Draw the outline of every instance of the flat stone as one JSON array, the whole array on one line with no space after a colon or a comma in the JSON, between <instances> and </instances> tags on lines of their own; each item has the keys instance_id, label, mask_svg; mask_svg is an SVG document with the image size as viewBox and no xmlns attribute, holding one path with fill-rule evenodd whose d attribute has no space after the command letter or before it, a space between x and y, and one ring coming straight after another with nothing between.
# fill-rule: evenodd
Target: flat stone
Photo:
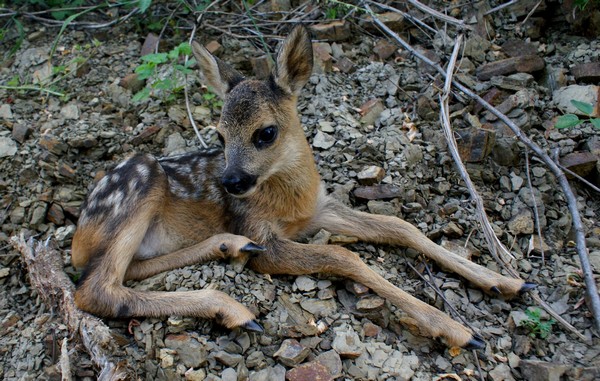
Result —
<instances>
[{"instance_id":1,"label":"flat stone","mask_svg":"<svg viewBox=\"0 0 600 381\"><path fill-rule=\"evenodd\" d=\"M17 144L15 141L8 137L0 137L0 158L13 156L16 154L17 150Z\"/></svg>"},{"instance_id":2,"label":"flat stone","mask_svg":"<svg viewBox=\"0 0 600 381\"><path fill-rule=\"evenodd\" d=\"M353 73L357 70L355 65L349 58L345 57L341 57L337 62L335 65L342 73L349 74Z\"/></svg>"},{"instance_id":3,"label":"flat stone","mask_svg":"<svg viewBox=\"0 0 600 381\"><path fill-rule=\"evenodd\" d=\"M347 39L351 36L351 31L350 24L343 20L337 20L332 22L316 24L309 27L315 39L319 40L338 41L343 41Z\"/></svg>"},{"instance_id":4,"label":"flat stone","mask_svg":"<svg viewBox=\"0 0 600 381\"><path fill-rule=\"evenodd\" d=\"M493 369L489 372L489 377L490 377L492 381L514 381L514 377L512 376L510 367L506 364L504 363L500 363Z\"/></svg>"},{"instance_id":5,"label":"flat stone","mask_svg":"<svg viewBox=\"0 0 600 381\"><path fill-rule=\"evenodd\" d=\"M249 381L285 381L286 370L283 366L278 364L276 366L263 369L261 371L252 373L249 376Z\"/></svg>"},{"instance_id":6,"label":"flat stone","mask_svg":"<svg viewBox=\"0 0 600 381\"><path fill-rule=\"evenodd\" d=\"M71 104L66 105L61 109L60 113L65 119L74 120L79 119L80 114L78 106L74 103L69 103Z\"/></svg>"},{"instance_id":7,"label":"flat stone","mask_svg":"<svg viewBox=\"0 0 600 381\"><path fill-rule=\"evenodd\" d=\"M165 345L170 348L176 351L181 362L188 368L197 368L203 365L207 359L207 352L204 346L194 338L184 333L185 334L169 335L165 338Z\"/></svg>"},{"instance_id":8,"label":"flat stone","mask_svg":"<svg viewBox=\"0 0 600 381\"><path fill-rule=\"evenodd\" d=\"M288 371L285 376L286 380L291 381L333 381L333 378L327 368L319 362L313 361L298 366Z\"/></svg>"},{"instance_id":9,"label":"flat stone","mask_svg":"<svg viewBox=\"0 0 600 381\"><path fill-rule=\"evenodd\" d=\"M148 33L148 34L145 39L141 49L140 54L142 56L154 53L158 44L159 44L160 39L157 34L152 33Z\"/></svg>"},{"instance_id":10,"label":"flat stone","mask_svg":"<svg viewBox=\"0 0 600 381\"><path fill-rule=\"evenodd\" d=\"M315 361L321 363L328 370L331 377L336 378L341 377L343 368L340 356L335 350L330 350L320 354L316 357Z\"/></svg>"},{"instance_id":11,"label":"flat stone","mask_svg":"<svg viewBox=\"0 0 600 381\"><path fill-rule=\"evenodd\" d=\"M360 106L361 119L359 120L365 125L373 125L379 118L385 108L382 99L376 98L368 101Z\"/></svg>"},{"instance_id":12,"label":"flat stone","mask_svg":"<svg viewBox=\"0 0 600 381\"><path fill-rule=\"evenodd\" d=\"M365 337L375 337L380 333L382 332L382 328L379 326L370 322L368 322L364 324L363 329L363 333Z\"/></svg>"},{"instance_id":13,"label":"flat stone","mask_svg":"<svg viewBox=\"0 0 600 381\"><path fill-rule=\"evenodd\" d=\"M362 284L354 281L349 280L345 282L345 289L352 293L354 295L358 296L362 296L366 295L369 291L370 289Z\"/></svg>"},{"instance_id":14,"label":"flat stone","mask_svg":"<svg viewBox=\"0 0 600 381\"><path fill-rule=\"evenodd\" d=\"M575 77L576 81L579 82L596 83L600 82L600 60L595 62L577 64L571 68L571 71Z\"/></svg>"},{"instance_id":15,"label":"flat stone","mask_svg":"<svg viewBox=\"0 0 600 381\"><path fill-rule=\"evenodd\" d=\"M488 80L495 76L506 75L518 72L530 73L542 70L545 66L545 61L540 57L536 55L527 55L523 56L513 57L484 64L477 69L476 73L478 80Z\"/></svg>"},{"instance_id":16,"label":"flat stone","mask_svg":"<svg viewBox=\"0 0 600 381\"><path fill-rule=\"evenodd\" d=\"M161 128L156 125L152 125L147 127L141 132L130 140L131 144L136 145L137 145L150 141L155 134L159 132Z\"/></svg>"},{"instance_id":17,"label":"flat stone","mask_svg":"<svg viewBox=\"0 0 600 381\"><path fill-rule=\"evenodd\" d=\"M317 282L313 278L306 276L302 275L297 277L294 283L298 290L305 292L314 290L317 286Z\"/></svg>"},{"instance_id":18,"label":"flat stone","mask_svg":"<svg viewBox=\"0 0 600 381\"><path fill-rule=\"evenodd\" d=\"M186 381L201 381L205 380L206 376L206 372L202 369L195 370L191 368L184 373L184 377Z\"/></svg>"},{"instance_id":19,"label":"flat stone","mask_svg":"<svg viewBox=\"0 0 600 381\"><path fill-rule=\"evenodd\" d=\"M223 49L222 45L217 41L216 40L212 40L206 44L205 47L210 53L216 56L220 55L222 53Z\"/></svg>"},{"instance_id":20,"label":"flat stone","mask_svg":"<svg viewBox=\"0 0 600 381\"><path fill-rule=\"evenodd\" d=\"M273 64L272 60L266 55L261 55L263 56L249 58L255 77L259 79L263 79L268 78L272 71Z\"/></svg>"},{"instance_id":21,"label":"flat stone","mask_svg":"<svg viewBox=\"0 0 600 381\"><path fill-rule=\"evenodd\" d=\"M225 369L221 372L221 381L237 381L238 377L236 370L230 367Z\"/></svg>"},{"instance_id":22,"label":"flat stone","mask_svg":"<svg viewBox=\"0 0 600 381\"><path fill-rule=\"evenodd\" d=\"M33 130L33 128L27 123L15 123L13 126L12 131L12 135L13 139L20 143L23 143L31 134Z\"/></svg>"},{"instance_id":23,"label":"flat stone","mask_svg":"<svg viewBox=\"0 0 600 381\"><path fill-rule=\"evenodd\" d=\"M376 15L378 19L391 29L396 32L402 31L406 26L404 16L396 12L385 12ZM364 19L359 22L361 26L370 32L375 33L381 33L380 29L369 14Z\"/></svg>"},{"instance_id":24,"label":"flat stone","mask_svg":"<svg viewBox=\"0 0 600 381\"><path fill-rule=\"evenodd\" d=\"M340 357L353 359L359 357L363 352L363 344L360 339L356 332L352 330L347 331L337 330L334 339L332 343L332 347L340 356Z\"/></svg>"},{"instance_id":25,"label":"flat stone","mask_svg":"<svg viewBox=\"0 0 600 381\"><path fill-rule=\"evenodd\" d=\"M492 77L490 82L493 86L497 86L499 88L514 91L518 91L525 88L531 87L534 81L533 75L526 73L515 73L508 76Z\"/></svg>"},{"instance_id":26,"label":"flat stone","mask_svg":"<svg viewBox=\"0 0 600 381\"><path fill-rule=\"evenodd\" d=\"M227 366L233 367L240 363L243 359L241 355L237 354L231 354L227 352L223 351L218 351L214 356L215 359L221 363Z\"/></svg>"},{"instance_id":27,"label":"flat stone","mask_svg":"<svg viewBox=\"0 0 600 381\"><path fill-rule=\"evenodd\" d=\"M447 250L452 252L466 259L471 260L474 256L476 257L480 256L480 251L476 249L470 245L465 246L463 242L450 240L446 239L443 239L440 245Z\"/></svg>"},{"instance_id":28,"label":"flat stone","mask_svg":"<svg viewBox=\"0 0 600 381\"><path fill-rule=\"evenodd\" d=\"M40 137L39 145L44 148L48 151L56 155L62 155L69 148L66 144L54 136L49 134L45 134Z\"/></svg>"},{"instance_id":29,"label":"flat stone","mask_svg":"<svg viewBox=\"0 0 600 381\"><path fill-rule=\"evenodd\" d=\"M0 106L0 119L10 120L14 119L13 118L12 110L10 104L5 103Z\"/></svg>"},{"instance_id":30,"label":"flat stone","mask_svg":"<svg viewBox=\"0 0 600 381\"><path fill-rule=\"evenodd\" d=\"M486 124L481 128L471 127L473 128L454 130L458 136L457 143L459 153L464 162L478 162L482 161L490 154L495 143L495 131L492 125Z\"/></svg>"},{"instance_id":31,"label":"flat stone","mask_svg":"<svg viewBox=\"0 0 600 381\"><path fill-rule=\"evenodd\" d=\"M384 61L391 57L396 51L399 48L394 44L385 39L380 39L376 44L373 49L373 51L377 56L380 60Z\"/></svg>"},{"instance_id":32,"label":"flat stone","mask_svg":"<svg viewBox=\"0 0 600 381\"><path fill-rule=\"evenodd\" d=\"M336 141L334 137L328 134L326 134L321 131L317 131L317 133L314 138L312 143L313 147L324 149L326 149L330 148L334 145Z\"/></svg>"},{"instance_id":33,"label":"flat stone","mask_svg":"<svg viewBox=\"0 0 600 381\"><path fill-rule=\"evenodd\" d=\"M327 73L332 71L333 66L333 62L332 51L331 47L328 43L322 42L314 42L313 45L313 53L315 69L317 73Z\"/></svg>"},{"instance_id":34,"label":"flat stone","mask_svg":"<svg viewBox=\"0 0 600 381\"><path fill-rule=\"evenodd\" d=\"M300 306L305 310L313 314L316 318L329 316L333 314L337 311L337 305L333 299L314 299L304 299L300 301Z\"/></svg>"},{"instance_id":35,"label":"flat stone","mask_svg":"<svg viewBox=\"0 0 600 381\"><path fill-rule=\"evenodd\" d=\"M378 185L358 187L353 192L355 196L360 199L367 200L388 200L393 199L399 197L403 195L403 189L398 186L390 184L378 184Z\"/></svg>"},{"instance_id":36,"label":"flat stone","mask_svg":"<svg viewBox=\"0 0 600 381\"><path fill-rule=\"evenodd\" d=\"M566 155L560 159L560 163L565 167L577 174L584 177L591 173L594 169L599 159L599 157L594 154L590 152L584 151L578 152L573 152ZM574 176L567 174L567 177L571 178Z\"/></svg>"},{"instance_id":37,"label":"flat stone","mask_svg":"<svg viewBox=\"0 0 600 381\"><path fill-rule=\"evenodd\" d=\"M287 366L294 366L300 363L307 357L310 352L309 348L308 348L301 344L295 339L287 339L282 342L280 347L273 355L278 361Z\"/></svg>"},{"instance_id":38,"label":"flat stone","mask_svg":"<svg viewBox=\"0 0 600 381\"><path fill-rule=\"evenodd\" d=\"M383 168L376 166L367 166L356 175L360 184L365 185L372 185L380 182L385 176L385 171Z\"/></svg>"},{"instance_id":39,"label":"flat stone","mask_svg":"<svg viewBox=\"0 0 600 381\"><path fill-rule=\"evenodd\" d=\"M364 312L368 312L377 311L381 309L385 306L385 299L380 297L376 295L370 295L359 299L356 305L357 310Z\"/></svg>"},{"instance_id":40,"label":"flat stone","mask_svg":"<svg viewBox=\"0 0 600 381\"><path fill-rule=\"evenodd\" d=\"M582 86L584 85L571 85L569 86L563 87L553 92L553 101L557 108L558 108L564 113L569 113L581 115L585 115L580 111L571 103L571 100L575 100L587 103L593 105L594 109L593 116L600 116L600 86L592 85Z\"/></svg>"},{"instance_id":41,"label":"flat stone","mask_svg":"<svg viewBox=\"0 0 600 381\"><path fill-rule=\"evenodd\" d=\"M63 210L61 206L55 203L53 203L48 210L47 215L48 220L56 225L63 225L65 221L65 216Z\"/></svg>"},{"instance_id":42,"label":"flat stone","mask_svg":"<svg viewBox=\"0 0 600 381\"><path fill-rule=\"evenodd\" d=\"M508 229L511 233L516 235L521 234L532 234L534 230L534 223L531 211L527 209L522 209L509 221L507 225Z\"/></svg>"},{"instance_id":43,"label":"flat stone","mask_svg":"<svg viewBox=\"0 0 600 381\"><path fill-rule=\"evenodd\" d=\"M535 360L521 360L519 364L523 377L529 381L560 381L564 373L569 369L568 365Z\"/></svg>"}]
</instances>

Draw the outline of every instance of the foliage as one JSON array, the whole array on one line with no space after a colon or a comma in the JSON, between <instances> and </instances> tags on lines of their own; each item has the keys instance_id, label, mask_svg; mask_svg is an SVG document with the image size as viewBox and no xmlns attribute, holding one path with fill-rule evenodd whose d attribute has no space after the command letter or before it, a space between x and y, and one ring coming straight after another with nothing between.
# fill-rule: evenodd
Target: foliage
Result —
<instances>
[{"instance_id":1,"label":"foliage","mask_svg":"<svg viewBox=\"0 0 600 381\"><path fill-rule=\"evenodd\" d=\"M529 336L534 337L538 337L542 339L546 339L551 334L552 330L552 326L557 322L553 319L545 320L541 317L541 310L538 308L530 308L524 312L528 317L528 319L522 322L522 326L530 331Z\"/></svg>"},{"instance_id":2,"label":"foliage","mask_svg":"<svg viewBox=\"0 0 600 381\"><path fill-rule=\"evenodd\" d=\"M586 119L580 119L578 115L574 114L567 114L560 116L557 120L555 124L555 128L559 129L568 128L574 127L583 122L587 119L591 122L594 127L600 128L600 118L596 118L592 116L594 111L593 107L594 106L588 103L575 100L571 100L571 103L580 111L586 115Z\"/></svg>"},{"instance_id":3,"label":"foliage","mask_svg":"<svg viewBox=\"0 0 600 381\"><path fill-rule=\"evenodd\" d=\"M154 79L149 87L146 87L134 95L133 101L138 102L149 98L152 94L154 90L160 90L166 100L171 100L175 99L177 93L184 88L178 84L177 77L178 72L184 75L192 73L190 66L196 61L191 59L183 64L178 63L181 57L192 54L190 43L185 42L180 44L167 53L155 53L146 55L141 58L143 63L135 69L139 80ZM162 79L157 77L159 69L169 66L172 66L171 74L167 77Z\"/></svg>"}]
</instances>

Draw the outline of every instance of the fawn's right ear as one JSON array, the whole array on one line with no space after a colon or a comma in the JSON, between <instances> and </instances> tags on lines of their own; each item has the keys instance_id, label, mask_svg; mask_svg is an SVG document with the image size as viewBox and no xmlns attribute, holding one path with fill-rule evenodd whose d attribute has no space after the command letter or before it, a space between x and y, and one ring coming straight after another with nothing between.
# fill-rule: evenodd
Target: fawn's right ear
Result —
<instances>
[{"instance_id":1,"label":"fawn's right ear","mask_svg":"<svg viewBox=\"0 0 600 381\"><path fill-rule=\"evenodd\" d=\"M214 90L217 95L222 99L224 99L231 89L244 80L244 77L229 65L214 56L204 47L195 41L192 41L192 50L206 81Z\"/></svg>"}]
</instances>

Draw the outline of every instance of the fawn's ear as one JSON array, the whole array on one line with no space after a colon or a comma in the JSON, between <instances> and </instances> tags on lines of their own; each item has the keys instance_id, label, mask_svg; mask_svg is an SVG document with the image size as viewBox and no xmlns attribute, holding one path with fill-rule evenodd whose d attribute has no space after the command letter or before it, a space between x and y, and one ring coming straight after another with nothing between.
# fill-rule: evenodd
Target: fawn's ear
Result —
<instances>
[{"instance_id":1,"label":"fawn's ear","mask_svg":"<svg viewBox=\"0 0 600 381\"><path fill-rule=\"evenodd\" d=\"M309 34L306 28L302 26L298 26L293 29L291 33L284 42L278 53L274 73L274 79L278 86L288 93L297 96L310 77L313 66L313 54L312 45Z\"/></svg>"},{"instance_id":2,"label":"fawn's ear","mask_svg":"<svg viewBox=\"0 0 600 381\"><path fill-rule=\"evenodd\" d=\"M200 68L208 85L210 85L221 99L224 99L231 89L244 80L244 77L229 65L214 56L204 47L195 41L192 41L192 50Z\"/></svg>"}]
</instances>

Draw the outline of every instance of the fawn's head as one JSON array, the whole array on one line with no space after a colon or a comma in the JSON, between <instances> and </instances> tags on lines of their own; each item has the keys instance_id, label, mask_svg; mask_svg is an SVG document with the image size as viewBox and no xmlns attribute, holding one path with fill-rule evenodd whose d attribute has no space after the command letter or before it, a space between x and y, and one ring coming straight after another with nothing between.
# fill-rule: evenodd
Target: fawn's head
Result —
<instances>
[{"instance_id":1,"label":"fawn's head","mask_svg":"<svg viewBox=\"0 0 600 381\"><path fill-rule=\"evenodd\" d=\"M263 182L273 176L294 166L300 165L305 153L306 142L296 109L297 98L302 88L310 77L313 65L312 46L308 33L304 27L296 27L286 39L277 55L276 65L270 77L265 80L246 79L230 66L212 55L202 46L194 42L192 45L194 54L207 82L224 101L221 117L217 129L225 150L226 168L220 180L228 193L239 197L248 196Z\"/></svg>"}]
</instances>

